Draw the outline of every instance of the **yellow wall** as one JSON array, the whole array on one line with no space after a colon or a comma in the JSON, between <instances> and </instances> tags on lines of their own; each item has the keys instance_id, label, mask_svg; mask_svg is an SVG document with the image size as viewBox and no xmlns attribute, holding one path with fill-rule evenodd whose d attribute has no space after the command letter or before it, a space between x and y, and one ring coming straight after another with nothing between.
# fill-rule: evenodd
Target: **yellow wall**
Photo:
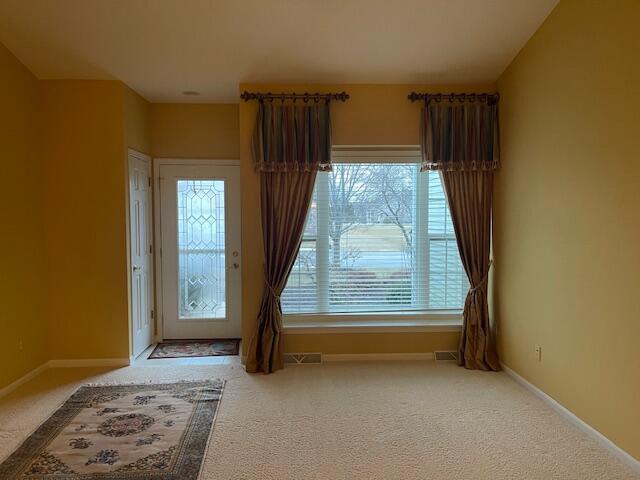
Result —
<instances>
[{"instance_id":1,"label":"yellow wall","mask_svg":"<svg viewBox=\"0 0 640 480\"><path fill-rule=\"evenodd\" d=\"M500 79L503 164L496 184L495 253L495 309L498 319L500 350L505 363L631 454L640 460L640 304L637 299L640 286L640 55L640 3L636 0L594 1L562 0ZM534 345L542 345L542 362L535 361Z\"/></svg>"},{"instance_id":2,"label":"yellow wall","mask_svg":"<svg viewBox=\"0 0 640 480\"><path fill-rule=\"evenodd\" d=\"M127 358L129 354L128 332L127 278L125 229L126 223L125 194L123 84L113 81L42 81L43 105L43 143L46 245L47 249L48 323L49 356L53 359L96 358Z\"/></svg>"},{"instance_id":3,"label":"yellow wall","mask_svg":"<svg viewBox=\"0 0 640 480\"><path fill-rule=\"evenodd\" d=\"M146 100L130 88L123 85L124 92L123 105L124 135L126 147L151 156L152 131L151 118L151 104Z\"/></svg>"},{"instance_id":4,"label":"yellow wall","mask_svg":"<svg viewBox=\"0 0 640 480\"><path fill-rule=\"evenodd\" d=\"M285 334L285 351L293 353L320 352L327 354L358 354L381 353L410 353L433 352L437 350L457 350L459 332L443 331L438 332L386 333L346 333L306 334Z\"/></svg>"},{"instance_id":5,"label":"yellow wall","mask_svg":"<svg viewBox=\"0 0 640 480\"><path fill-rule=\"evenodd\" d=\"M157 157L208 158L238 158L242 149L244 292L243 337L247 340L253 331L257 307L262 291L261 272L262 258L257 175L253 171L248 153L249 141L255 118L255 103L238 105L150 104L118 81L66 81L41 82L44 214L46 235L45 288L49 359L96 358L125 358L129 355L127 285L128 280L126 234L126 148L130 147ZM406 94L417 86L407 85L370 86L362 85L328 85L318 89L348 89L352 96L349 104L336 104L334 110L334 143L339 144L418 144L419 105L405 101ZM407 352L455 348L457 333L445 333L287 336L286 344L288 351L320 350L328 353ZM311 85L277 87L312 90ZM451 87L439 87L438 91L461 90ZM489 86L474 86L465 88L485 90ZM244 129L239 128L242 111Z\"/></svg>"},{"instance_id":6,"label":"yellow wall","mask_svg":"<svg viewBox=\"0 0 640 480\"><path fill-rule=\"evenodd\" d=\"M128 278L126 235L127 223L126 194L127 148L161 156L238 158L238 105L152 105L119 81L38 81L3 50L2 67L13 75L3 76L3 81L20 82L19 96L13 95L10 107L16 111L10 128L2 129L14 139L8 157L24 157L24 161L7 163L8 172L21 180L29 176L38 186L36 193L11 212L17 226L28 238L2 237L7 244L3 251L15 251L18 242L25 254L8 256L7 262L16 263L15 280L8 287L21 289L21 296L14 290L4 289L26 321L13 323L5 329L9 343L2 351L14 356L19 338L24 342L23 362L13 362L15 369L2 371L0 386L22 375L47 359L114 358L123 359L129 357ZM31 117L35 118L40 94L42 98L41 123L41 158L35 155L36 131L31 140ZM25 181L10 182L16 188L2 192L9 198L22 194ZM26 289L27 283L40 286L39 296L33 294L33 287ZM37 229L46 232L44 243ZM14 85L1 91L16 91Z\"/></svg>"},{"instance_id":7,"label":"yellow wall","mask_svg":"<svg viewBox=\"0 0 640 480\"><path fill-rule=\"evenodd\" d=\"M49 359L98 358L127 358L129 353L128 329L126 241L126 147L151 154L151 114L148 102L119 81L39 81L0 44L0 93L3 114L0 120L1 159L6 180L1 199L3 233L0 237L3 271L0 301L3 305L0 352L0 389Z\"/></svg>"},{"instance_id":8,"label":"yellow wall","mask_svg":"<svg viewBox=\"0 0 640 480\"><path fill-rule=\"evenodd\" d=\"M332 129L334 145L419 145L419 122L420 102L412 103L407 100L407 95L413 90L438 92L463 91L484 91L493 89L493 85L446 86L402 85L295 85L240 84L240 91L347 91L351 97L346 103L336 102L332 104ZM241 102L240 107L240 149L242 192L243 284L243 341L244 354L249 340L253 334L263 288L263 253L260 214L259 176L253 169L250 142L255 123L257 108L257 102ZM451 350L456 348L459 334L454 332L427 333L375 334L335 334L285 335L285 351L292 352L359 353L387 353L430 352L434 350Z\"/></svg>"},{"instance_id":9,"label":"yellow wall","mask_svg":"<svg viewBox=\"0 0 640 480\"><path fill-rule=\"evenodd\" d=\"M151 104L152 124L152 145L153 155L158 158L204 158L237 159L239 154L238 104Z\"/></svg>"},{"instance_id":10,"label":"yellow wall","mask_svg":"<svg viewBox=\"0 0 640 480\"><path fill-rule=\"evenodd\" d=\"M0 306L0 389L17 379L46 361L46 326L43 314L43 298L46 285L43 280L44 231L42 209L42 159L38 151L38 127L37 123L40 100L37 79L0 43L0 165L2 169L3 185L0 189L0 222L2 230L0 237ZM19 349L20 340L24 348Z\"/></svg>"}]
</instances>

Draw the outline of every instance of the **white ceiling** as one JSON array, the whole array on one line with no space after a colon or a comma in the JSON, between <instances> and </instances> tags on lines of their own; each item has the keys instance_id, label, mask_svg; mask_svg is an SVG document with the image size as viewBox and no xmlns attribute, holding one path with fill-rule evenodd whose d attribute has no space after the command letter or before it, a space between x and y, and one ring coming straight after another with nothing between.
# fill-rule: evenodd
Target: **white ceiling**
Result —
<instances>
[{"instance_id":1,"label":"white ceiling","mask_svg":"<svg viewBox=\"0 0 640 480\"><path fill-rule=\"evenodd\" d=\"M150 101L237 102L239 82L336 83L478 83L495 81L553 8L559 0L0 0L0 40L40 79L120 79ZM201 96L185 98L181 91L197 90Z\"/></svg>"}]
</instances>

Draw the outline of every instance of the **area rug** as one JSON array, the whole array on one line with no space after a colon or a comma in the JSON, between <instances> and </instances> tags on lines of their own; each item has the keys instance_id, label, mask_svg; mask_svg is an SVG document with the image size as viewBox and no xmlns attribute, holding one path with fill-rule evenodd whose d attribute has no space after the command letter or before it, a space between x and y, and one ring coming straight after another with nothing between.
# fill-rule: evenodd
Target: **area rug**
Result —
<instances>
[{"instance_id":1,"label":"area rug","mask_svg":"<svg viewBox=\"0 0 640 480\"><path fill-rule=\"evenodd\" d=\"M208 340L180 340L159 342L150 355L148 359L171 358L196 357L216 356L238 355L240 339L212 339Z\"/></svg>"},{"instance_id":2,"label":"area rug","mask_svg":"<svg viewBox=\"0 0 640 480\"><path fill-rule=\"evenodd\" d=\"M0 466L0 479L57 480L117 480L128 479L197 480L200 471L224 386L223 380L213 380L158 384L99 386L82 386L12 454Z\"/></svg>"}]
</instances>

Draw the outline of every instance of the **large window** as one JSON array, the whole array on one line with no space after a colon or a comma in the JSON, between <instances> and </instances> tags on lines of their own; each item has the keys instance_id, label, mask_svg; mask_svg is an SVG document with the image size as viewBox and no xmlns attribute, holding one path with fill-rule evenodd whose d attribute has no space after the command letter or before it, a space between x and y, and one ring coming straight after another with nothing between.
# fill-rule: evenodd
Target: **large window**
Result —
<instances>
[{"instance_id":1,"label":"large window","mask_svg":"<svg viewBox=\"0 0 640 480\"><path fill-rule=\"evenodd\" d=\"M284 314L300 314L400 312L423 312L432 310L460 312L468 289L468 283L460 261L453 229L439 174L435 172L420 173L418 164L410 157L390 162L384 157L376 157L374 162L361 163L356 155L347 163L334 162L332 172L318 174L311 208L308 216L302 245L282 297Z\"/></svg>"}]
</instances>

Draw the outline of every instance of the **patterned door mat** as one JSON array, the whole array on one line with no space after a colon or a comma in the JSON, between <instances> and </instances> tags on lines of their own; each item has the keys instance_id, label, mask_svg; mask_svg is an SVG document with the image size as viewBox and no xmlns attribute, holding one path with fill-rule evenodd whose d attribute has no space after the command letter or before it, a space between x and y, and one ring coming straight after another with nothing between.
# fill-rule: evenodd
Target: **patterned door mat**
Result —
<instances>
[{"instance_id":1,"label":"patterned door mat","mask_svg":"<svg viewBox=\"0 0 640 480\"><path fill-rule=\"evenodd\" d=\"M149 359L170 358L197 357L238 355L239 349L240 339L209 339L205 340L173 340L160 342L150 354Z\"/></svg>"},{"instance_id":2,"label":"patterned door mat","mask_svg":"<svg viewBox=\"0 0 640 480\"><path fill-rule=\"evenodd\" d=\"M196 480L200 471L224 386L224 380L156 384L103 386L82 386L34 433L25 440L21 446L0 465L0 479L59 480L80 480L167 479Z\"/></svg>"}]
</instances>

